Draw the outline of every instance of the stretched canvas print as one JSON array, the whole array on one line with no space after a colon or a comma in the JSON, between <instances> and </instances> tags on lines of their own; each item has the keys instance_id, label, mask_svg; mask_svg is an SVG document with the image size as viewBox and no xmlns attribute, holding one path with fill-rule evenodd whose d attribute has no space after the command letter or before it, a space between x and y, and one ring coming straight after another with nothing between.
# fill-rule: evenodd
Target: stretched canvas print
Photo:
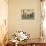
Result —
<instances>
[{"instance_id":1,"label":"stretched canvas print","mask_svg":"<svg viewBox=\"0 0 46 46\"><path fill-rule=\"evenodd\" d=\"M30 9L24 9L20 12L22 12L22 19L34 19L34 10Z\"/></svg>"}]
</instances>

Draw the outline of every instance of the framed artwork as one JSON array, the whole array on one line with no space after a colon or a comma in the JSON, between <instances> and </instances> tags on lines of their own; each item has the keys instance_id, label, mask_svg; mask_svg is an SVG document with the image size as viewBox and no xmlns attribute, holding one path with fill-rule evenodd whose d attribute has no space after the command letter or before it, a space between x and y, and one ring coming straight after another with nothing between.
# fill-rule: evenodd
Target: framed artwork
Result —
<instances>
[{"instance_id":1,"label":"framed artwork","mask_svg":"<svg viewBox=\"0 0 46 46\"><path fill-rule=\"evenodd\" d=\"M22 19L34 19L34 10L32 9L25 9L21 10L22 15L21 13L22 16Z\"/></svg>"}]
</instances>

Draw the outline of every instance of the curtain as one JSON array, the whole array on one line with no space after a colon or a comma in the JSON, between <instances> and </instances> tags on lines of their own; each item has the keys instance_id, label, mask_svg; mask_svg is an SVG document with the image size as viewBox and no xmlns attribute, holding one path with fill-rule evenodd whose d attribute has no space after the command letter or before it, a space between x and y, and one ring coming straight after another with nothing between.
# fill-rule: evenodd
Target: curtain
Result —
<instances>
[{"instance_id":1,"label":"curtain","mask_svg":"<svg viewBox=\"0 0 46 46\"><path fill-rule=\"evenodd\" d=\"M43 35L45 39L46 37L46 0L45 0L43 4L44 15L43 24Z\"/></svg>"},{"instance_id":2,"label":"curtain","mask_svg":"<svg viewBox=\"0 0 46 46\"><path fill-rule=\"evenodd\" d=\"M0 0L0 41L2 44L5 34L7 33L8 29L8 0Z\"/></svg>"}]
</instances>

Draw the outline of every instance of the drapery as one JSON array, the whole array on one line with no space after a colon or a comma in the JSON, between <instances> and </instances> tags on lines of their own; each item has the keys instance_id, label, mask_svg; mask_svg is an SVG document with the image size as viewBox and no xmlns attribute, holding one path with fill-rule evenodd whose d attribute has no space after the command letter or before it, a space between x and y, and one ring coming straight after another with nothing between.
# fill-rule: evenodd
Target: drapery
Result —
<instances>
[{"instance_id":1,"label":"drapery","mask_svg":"<svg viewBox=\"0 0 46 46\"><path fill-rule=\"evenodd\" d=\"M4 43L3 42L4 37L8 30L8 0L0 0L0 43Z\"/></svg>"},{"instance_id":2,"label":"drapery","mask_svg":"<svg viewBox=\"0 0 46 46\"><path fill-rule=\"evenodd\" d=\"M42 8L41 6L42 12L42 17L41 21L43 22L41 22L42 28L43 38L46 38L46 0L44 0L42 3Z\"/></svg>"},{"instance_id":3,"label":"drapery","mask_svg":"<svg viewBox=\"0 0 46 46\"><path fill-rule=\"evenodd\" d=\"M45 39L46 37L46 0L45 0L43 4L44 15L43 24L43 35Z\"/></svg>"}]
</instances>

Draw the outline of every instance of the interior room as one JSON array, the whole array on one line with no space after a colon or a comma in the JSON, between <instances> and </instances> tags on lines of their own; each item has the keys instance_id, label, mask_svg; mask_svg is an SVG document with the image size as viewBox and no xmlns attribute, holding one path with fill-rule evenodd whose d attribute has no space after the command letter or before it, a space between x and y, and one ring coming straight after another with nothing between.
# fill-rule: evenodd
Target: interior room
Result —
<instances>
[{"instance_id":1,"label":"interior room","mask_svg":"<svg viewBox=\"0 0 46 46\"><path fill-rule=\"evenodd\" d=\"M0 46L46 46L46 0L0 0Z\"/></svg>"}]
</instances>

